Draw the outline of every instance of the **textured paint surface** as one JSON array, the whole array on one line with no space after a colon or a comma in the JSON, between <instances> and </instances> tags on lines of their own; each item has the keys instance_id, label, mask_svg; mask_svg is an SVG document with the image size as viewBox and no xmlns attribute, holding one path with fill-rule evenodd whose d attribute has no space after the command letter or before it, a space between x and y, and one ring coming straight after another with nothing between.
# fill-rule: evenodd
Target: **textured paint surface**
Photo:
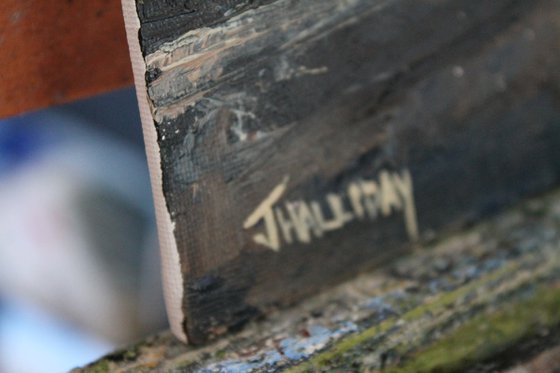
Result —
<instances>
[{"instance_id":1,"label":"textured paint surface","mask_svg":"<svg viewBox=\"0 0 560 373\"><path fill-rule=\"evenodd\" d=\"M156 50L165 42L171 42L185 33L191 30L220 23L243 11L257 7L264 4L272 2L272 0L176 0L170 1L138 0L137 9L142 26L140 35L145 52L150 53Z\"/></svg>"},{"instance_id":2,"label":"textured paint surface","mask_svg":"<svg viewBox=\"0 0 560 373\"><path fill-rule=\"evenodd\" d=\"M204 343L278 307L285 306L411 250L414 246L450 230L464 227L522 198L551 189L560 181L559 53L560 5L557 0L476 0L338 0L216 1L210 2L145 0L137 3L141 43L144 52L146 92L157 139L163 192L180 260L182 279L182 325L191 342ZM392 180L406 170L412 189L405 202ZM365 212L379 215L374 219L358 219Z\"/></svg>"}]
</instances>

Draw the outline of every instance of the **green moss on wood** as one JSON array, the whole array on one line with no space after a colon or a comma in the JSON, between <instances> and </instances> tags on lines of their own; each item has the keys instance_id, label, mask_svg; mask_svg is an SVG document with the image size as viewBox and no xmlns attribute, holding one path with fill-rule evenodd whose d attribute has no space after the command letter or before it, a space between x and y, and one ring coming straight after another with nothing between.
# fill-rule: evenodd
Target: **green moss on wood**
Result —
<instances>
[{"instance_id":1,"label":"green moss on wood","mask_svg":"<svg viewBox=\"0 0 560 373\"><path fill-rule=\"evenodd\" d=\"M289 372L296 373L313 371L329 366L332 361L339 360L346 353L356 348L377 337L381 336L386 332L397 325L400 319L407 322L417 320L427 313L434 314L446 309L465 296L485 284L498 279L503 276L517 270L518 263L513 263L480 280L474 282L466 286L440 296L427 303L418 306L398 318L394 317L363 331L363 332L350 336L337 343L328 350L318 355L302 365L292 368Z\"/></svg>"},{"instance_id":2,"label":"green moss on wood","mask_svg":"<svg viewBox=\"0 0 560 373\"><path fill-rule=\"evenodd\" d=\"M425 350L419 352L401 367L385 370L390 373L421 372L453 372L490 357L521 340L535 333L539 328L560 325L560 288L540 290L529 300L512 305L498 312L488 315L479 315L458 328L450 335L440 340Z\"/></svg>"},{"instance_id":3,"label":"green moss on wood","mask_svg":"<svg viewBox=\"0 0 560 373\"><path fill-rule=\"evenodd\" d=\"M390 373L423 372L453 372L490 357L525 338L530 336L540 328L560 325L560 287L537 290L529 300L503 305L503 310L489 314L482 314L473 318L447 336L439 340L425 350L418 351L408 357L404 356L405 363L399 367L387 368L382 371ZM327 351L320 354L308 362L292 369L291 372L309 372L324 371L341 364L350 366L354 364L352 351L358 350L362 347L366 350L367 343L396 325L397 319L390 319L361 333L345 339ZM427 312L435 311L445 305L450 305L468 290L460 288L457 292L452 292L430 304L419 307L404 315L401 319L411 320ZM364 350L359 354L368 354Z\"/></svg>"},{"instance_id":4,"label":"green moss on wood","mask_svg":"<svg viewBox=\"0 0 560 373\"><path fill-rule=\"evenodd\" d=\"M100 360L93 365L85 368L85 372L90 373L106 373L110 372L110 363L106 360Z\"/></svg>"},{"instance_id":5,"label":"green moss on wood","mask_svg":"<svg viewBox=\"0 0 560 373\"><path fill-rule=\"evenodd\" d=\"M362 354L367 354L363 350L370 342L381 338L393 328L398 327L399 322L412 323L421 320L426 314L434 318L453 307L459 313L458 304L475 292L483 292L477 297L479 302L485 298L490 300L496 296L493 290L481 290L489 287L494 288L488 285L500 282L507 284L500 286L498 293L505 294L508 287L512 291L517 291L530 284L537 285L541 279L548 277L557 270L559 257L555 255L545 262L530 270L522 268L522 262L514 262L467 285L450 292L444 293L410 310L399 317L394 317L359 333L348 337L332 346L326 351L319 354L307 362L289 370L291 372L307 372L327 369L336 366L346 366L355 365L352 352L358 350ZM453 361L455 355L438 351L449 361ZM504 339L515 339L513 334L509 332ZM507 302L499 307L512 307ZM556 309L560 318L560 304ZM518 321L522 323L526 323L528 319ZM559 291L553 293L560 297ZM544 300L551 299L545 296Z\"/></svg>"}]
</instances>

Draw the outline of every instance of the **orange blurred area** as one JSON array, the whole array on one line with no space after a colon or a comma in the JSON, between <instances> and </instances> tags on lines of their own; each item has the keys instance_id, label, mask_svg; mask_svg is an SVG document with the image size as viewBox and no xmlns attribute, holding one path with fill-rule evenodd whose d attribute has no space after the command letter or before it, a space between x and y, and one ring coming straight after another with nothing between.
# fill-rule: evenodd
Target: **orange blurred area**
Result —
<instances>
[{"instance_id":1,"label":"orange blurred area","mask_svg":"<svg viewBox=\"0 0 560 373\"><path fill-rule=\"evenodd\" d=\"M63 103L132 84L132 76L120 0L90 0L86 1L72 0L1 0L0 8L0 118L9 116L56 104Z\"/></svg>"}]
</instances>

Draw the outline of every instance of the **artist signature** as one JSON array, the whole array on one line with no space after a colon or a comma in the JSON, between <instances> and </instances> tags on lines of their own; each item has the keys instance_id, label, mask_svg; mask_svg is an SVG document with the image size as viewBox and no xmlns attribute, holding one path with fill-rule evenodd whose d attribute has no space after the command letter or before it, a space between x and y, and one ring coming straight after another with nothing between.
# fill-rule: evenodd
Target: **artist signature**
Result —
<instances>
[{"instance_id":1,"label":"artist signature","mask_svg":"<svg viewBox=\"0 0 560 373\"><path fill-rule=\"evenodd\" d=\"M335 193L329 193L315 200L300 200L280 202L288 188L289 180L288 175L283 179L245 220L243 226L247 230L255 228L263 223L264 229L253 236L255 242L276 252L280 251L283 245L298 242L308 244L314 239L323 237L325 233L341 229L348 224L356 220L375 220L381 217L387 217L396 213L403 213L405 228L410 239L415 241L418 237L418 227L411 174L407 169L397 172L383 170L379 173L377 179L358 179L348 184L344 191Z\"/></svg>"}]
</instances>

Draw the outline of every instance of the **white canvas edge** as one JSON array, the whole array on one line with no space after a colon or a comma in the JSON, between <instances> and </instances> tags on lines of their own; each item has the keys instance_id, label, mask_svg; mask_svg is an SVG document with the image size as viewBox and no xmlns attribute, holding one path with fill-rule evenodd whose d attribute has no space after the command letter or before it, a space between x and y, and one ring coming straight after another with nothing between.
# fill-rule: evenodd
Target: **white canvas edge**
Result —
<instances>
[{"instance_id":1,"label":"white canvas edge","mask_svg":"<svg viewBox=\"0 0 560 373\"><path fill-rule=\"evenodd\" d=\"M147 158L150 175L155 208L159 239L165 303L171 330L178 339L187 343L187 337L183 328L183 323L185 316L182 309L183 291L183 279L180 260L174 235L174 227L164 199L162 184L162 175L160 151L157 142L157 134L148 99L145 78L146 66L141 52L139 37L140 22L136 8L135 0L122 0L122 5L131 60L144 137Z\"/></svg>"}]
</instances>

